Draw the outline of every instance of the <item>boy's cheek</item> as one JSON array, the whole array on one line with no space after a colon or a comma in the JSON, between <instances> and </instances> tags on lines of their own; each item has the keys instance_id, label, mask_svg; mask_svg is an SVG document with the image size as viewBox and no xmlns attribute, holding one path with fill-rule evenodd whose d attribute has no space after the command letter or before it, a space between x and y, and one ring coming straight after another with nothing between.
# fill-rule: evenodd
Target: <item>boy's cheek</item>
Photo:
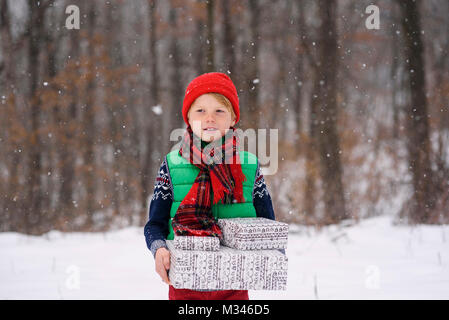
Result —
<instances>
[{"instance_id":1,"label":"boy's cheek","mask_svg":"<svg viewBox=\"0 0 449 320\"><path fill-rule=\"evenodd\" d=\"M194 121L189 121L189 123L193 131L197 133L201 133L202 130L201 121L197 120L192 120Z\"/></svg>"}]
</instances>

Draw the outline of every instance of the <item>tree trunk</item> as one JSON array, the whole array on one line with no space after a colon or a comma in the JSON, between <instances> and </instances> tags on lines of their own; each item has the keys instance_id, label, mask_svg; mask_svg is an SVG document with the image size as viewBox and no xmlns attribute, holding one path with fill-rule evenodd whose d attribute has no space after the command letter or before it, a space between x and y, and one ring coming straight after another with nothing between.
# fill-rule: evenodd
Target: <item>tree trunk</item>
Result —
<instances>
[{"instance_id":1,"label":"tree trunk","mask_svg":"<svg viewBox=\"0 0 449 320\"><path fill-rule=\"evenodd\" d=\"M45 176L47 183L47 195L45 199L44 207L46 212L46 220L49 225L48 228L59 228L57 222L61 216L65 216L65 209L62 202L56 200L61 198L58 181L55 179L55 175L59 172L59 168L63 166L59 163L61 150L65 146L62 137L64 129L63 123L65 120L60 106L59 101L50 106L53 117L48 117L52 119L52 142L45 145L45 151L49 156L49 167L45 169L52 174ZM52 28L45 31L45 46L44 48L47 60L46 63L47 78L50 84L48 87L51 91L57 92L58 88L54 82L54 79L58 72L58 67L56 61L57 49L59 48L61 36L52 32ZM56 24L61 22L56 20L55 11L51 11L49 15L50 25ZM52 206L53 199L55 199L55 207Z\"/></svg>"},{"instance_id":2,"label":"tree trunk","mask_svg":"<svg viewBox=\"0 0 449 320\"><path fill-rule=\"evenodd\" d=\"M209 0L206 2L207 8L207 42L206 40L207 48L207 59L206 68L207 72L213 72L217 70L215 70L214 57L214 0Z\"/></svg>"},{"instance_id":3,"label":"tree trunk","mask_svg":"<svg viewBox=\"0 0 449 320\"><path fill-rule=\"evenodd\" d=\"M320 91L319 82L315 80L311 93L309 116L309 138L306 144L306 167L305 190L305 201L304 208L306 220L316 223L319 222L316 215L317 195L317 182L319 175L319 169L318 160L319 156L318 151L319 128L318 111L322 102L319 98Z\"/></svg>"},{"instance_id":4,"label":"tree trunk","mask_svg":"<svg viewBox=\"0 0 449 320\"><path fill-rule=\"evenodd\" d=\"M43 13L44 9L40 8L37 2L31 0L29 10L29 20L30 18L29 33L28 62L29 88L28 100L30 104L31 124L30 133L28 167L28 191L26 211L26 225L25 229L26 233L40 233L40 229L42 213L41 166L42 168L41 157L41 140L39 134L41 110L41 104L40 97L37 92L40 79L39 72L39 59L43 37L44 16Z\"/></svg>"},{"instance_id":5,"label":"tree trunk","mask_svg":"<svg viewBox=\"0 0 449 320\"><path fill-rule=\"evenodd\" d=\"M171 112L170 116L171 124L170 131L178 128L182 128L184 122L182 115L182 103L184 95L182 79L182 65L180 48L176 34L177 30L177 20L178 22L176 7L170 8L169 20L172 27L172 35L170 47L170 51L172 63L172 70L170 80L170 89L172 100ZM166 148L164 153L168 153L169 149L169 143L166 143Z\"/></svg>"},{"instance_id":6,"label":"tree trunk","mask_svg":"<svg viewBox=\"0 0 449 320\"><path fill-rule=\"evenodd\" d=\"M300 49L302 41L300 40L296 43L297 48L296 54L296 58L294 64L294 78L295 80L293 85L294 91L292 95L291 94L293 100L292 102L294 110L294 115L296 128L296 132L294 141L297 146L300 142L300 138L302 127L301 128L302 94L302 85L304 81L303 76L303 54ZM296 8L298 16L297 23L297 37L300 39L305 33L305 29L304 25L305 21L304 12L304 1L296 1ZM294 150L300 150L298 147Z\"/></svg>"},{"instance_id":7,"label":"tree trunk","mask_svg":"<svg viewBox=\"0 0 449 320\"><path fill-rule=\"evenodd\" d=\"M204 33L204 27L203 29L204 22L203 20L199 18L196 22L196 31L194 34L194 39L192 39L193 43L195 43L195 69L198 75L204 73L206 69L205 70L204 61L204 52L206 48L202 40L202 36Z\"/></svg>"},{"instance_id":8,"label":"tree trunk","mask_svg":"<svg viewBox=\"0 0 449 320\"><path fill-rule=\"evenodd\" d=\"M156 47L156 32L157 22L155 17L156 5L156 0L151 0L149 9L150 31L150 37L149 41L150 47L150 62L149 71L151 75L150 91L148 108L152 118L155 120L150 124L146 124L146 131L147 147L143 159L142 172L140 177L141 189L141 202L140 225L144 225L148 218L149 196L154 179L152 175L156 173L153 163L153 153L156 152L156 148L161 146L162 127L161 126L162 116L153 112L151 108L159 104L159 91L157 62L158 58Z\"/></svg>"},{"instance_id":9,"label":"tree trunk","mask_svg":"<svg viewBox=\"0 0 449 320\"><path fill-rule=\"evenodd\" d=\"M224 67L227 73L233 76L235 71L236 66L235 47L235 35L233 29L231 13L230 14L231 7L230 9L231 1L222 1L223 11L223 24L224 24L223 28L224 36L223 35L224 41Z\"/></svg>"},{"instance_id":10,"label":"tree trunk","mask_svg":"<svg viewBox=\"0 0 449 320\"><path fill-rule=\"evenodd\" d=\"M400 86L399 79L403 79L398 73L400 64L399 63L399 48L400 44L396 41L392 41L391 43L392 57L390 73L391 81L391 93L392 95L391 100L392 104L391 106L393 113L393 122L392 135L395 140L399 138L399 131L400 121L399 123L400 106L397 102L398 96L398 83ZM396 39L396 28L390 25L389 35L392 39ZM393 5L391 9L392 15L396 16L396 11Z\"/></svg>"},{"instance_id":11,"label":"tree trunk","mask_svg":"<svg viewBox=\"0 0 449 320\"><path fill-rule=\"evenodd\" d=\"M71 101L68 110L68 117L66 127L62 129L63 138L65 142L62 145L60 152L60 159L62 167L61 174L62 179L60 192L61 196L60 201L61 208L64 208L63 221L61 218L59 224L63 230L70 229L66 224L66 221L73 221L74 211L74 189L76 165L75 163L78 152L69 146L72 145L76 136L78 105L78 92L76 84L72 82L71 89L70 87ZM80 44L79 32L70 32L70 48L71 56L70 60L75 61L79 60L79 42ZM73 70L79 76L79 69L78 67Z\"/></svg>"},{"instance_id":12,"label":"tree trunk","mask_svg":"<svg viewBox=\"0 0 449 320\"><path fill-rule=\"evenodd\" d=\"M120 210L121 196L124 192L119 192L120 185L119 181L124 179L123 175L120 179L122 163L126 156L124 152L125 148L123 142L125 138L123 132L122 123L124 122L126 110L121 102L123 95L125 83L119 77L119 79L113 74L110 81L117 85L113 93L115 98L107 107L109 132L111 137L112 143L113 156L112 167L110 171L111 174L103 185L106 193L110 199L108 206L113 211L112 216L107 217L105 224L111 223L113 218L120 216ZM118 38L119 32L122 28L122 24L121 11L116 2L111 2L110 8L107 8L106 21L107 29L111 34L107 39L107 47L112 48L110 68L116 70L122 66L124 60L122 52L123 47ZM122 213L122 215L127 214L132 215L132 213Z\"/></svg>"},{"instance_id":13,"label":"tree trunk","mask_svg":"<svg viewBox=\"0 0 449 320\"><path fill-rule=\"evenodd\" d=\"M247 123L246 128L251 128L257 131L259 124L260 114L259 116L260 108L258 99L259 97L260 76L259 69L259 46L260 36L259 23L261 11L259 0L249 0L250 18L250 40L247 54L245 54L247 67L246 77L246 85L244 89L248 97L247 106L248 111L247 116L248 120L244 122Z\"/></svg>"},{"instance_id":14,"label":"tree trunk","mask_svg":"<svg viewBox=\"0 0 449 320\"><path fill-rule=\"evenodd\" d=\"M432 190L432 185L433 177L430 160L431 147L430 146L428 113L426 93L424 53L423 43L421 37L420 14L418 5L418 1L405 0L399 2L402 10L402 26L404 31L405 53L405 61L409 61L405 69L409 72L409 86L411 97L411 101L407 113L407 146L409 161L409 170L411 171L413 184L413 193L411 202L407 205L411 222L418 223L424 223L428 222L429 215L435 204L435 200Z\"/></svg>"},{"instance_id":15,"label":"tree trunk","mask_svg":"<svg viewBox=\"0 0 449 320\"><path fill-rule=\"evenodd\" d=\"M15 57L13 53L13 46L11 30L10 17L7 0L0 0L0 36L2 40L0 43L0 47L2 51L2 69L0 73L2 75L0 78L0 87L5 88L5 92L9 92L10 85L14 83L14 70L15 62L14 64Z\"/></svg>"},{"instance_id":16,"label":"tree trunk","mask_svg":"<svg viewBox=\"0 0 449 320\"><path fill-rule=\"evenodd\" d=\"M93 1L90 5L88 16L88 42L88 57L89 61L87 73L88 82L86 90L86 101L82 119L83 123L83 143L82 147L84 151L83 157L84 159L84 172L85 194L85 210L87 217L85 224L85 228L91 231L94 226L93 215L95 208L95 202L96 188L94 176L96 171L95 156L94 151L95 119L94 105L95 101L95 81L94 77L95 71L94 65L95 59L95 49L93 39L96 21L95 4Z\"/></svg>"},{"instance_id":17,"label":"tree trunk","mask_svg":"<svg viewBox=\"0 0 449 320\"><path fill-rule=\"evenodd\" d=\"M266 113L270 115L266 121L262 121L262 117L259 117L259 125L263 127L266 125L270 128L274 128L281 129L281 133L282 141L285 141L285 132L288 128L285 126L283 126L278 123L279 119L285 117L285 108L284 101L282 101L282 92L285 88L285 75L286 71L285 60L285 53L284 46L283 41L285 41L284 37L280 36L280 39L274 40L274 51L278 65L278 70L276 76L275 83L273 83L274 91L272 103L267 104L270 106Z\"/></svg>"},{"instance_id":18,"label":"tree trunk","mask_svg":"<svg viewBox=\"0 0 449 320\"><path fill-rule=\"evenodd\" d=\"M317 129L315 137L317 142L320 161L320 171L324 189L325 216L329 223L335 223L350 217L346 211L344 192L342 181L342 168L339 151L340 147L338 134L336 126L337 116L337 83L338 61L337 34L336 24L337 8L337 0L330 1L320 0L318 4L321 23L319 29L318 59L321 63L317 67L315 82L314 86L317 93L317 108L316 112L317 118Z\"/></svg>"},{"instance_id":19,"label":"tree trunk","mask_svg":"<svg viewBox=\"0 0 449 320\"><path fill-rule=\"evenodd\" d=\"M15 102L15 92L14 85L16 82L14 70L15 64L14 44L12 40L11 28L11 24L7 0L0 0L0 37L3 41L0 41L0 47L2 51L2 59L0 69L0 90L6 92L5 97L12 105L8 106L11 112L4 111L3 115L5 116L1 121L4 121L5 137L8 137L14 124L12 120L6 121L6 114L17 121L16 117L18 112ZM19 231L23 213L19 204L25 202L25 197L19 195L18 191L19 185L19 176L20 154L11 139L9 139L9 152L2 152L1 155L7 164L9 174L8 179L5 184L5 189L1 191L4 196L2 200L3 210L9 217L1 224L8 230L15 231ZM5 224L7 220L9 225Z\"/></svg>"}]
</instances>

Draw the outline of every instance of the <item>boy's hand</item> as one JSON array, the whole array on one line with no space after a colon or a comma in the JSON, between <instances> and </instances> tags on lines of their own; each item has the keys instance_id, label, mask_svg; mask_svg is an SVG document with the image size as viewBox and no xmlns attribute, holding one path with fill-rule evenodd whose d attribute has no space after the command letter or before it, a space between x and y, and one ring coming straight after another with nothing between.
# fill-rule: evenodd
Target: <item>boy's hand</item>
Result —
<instances>
[{"instance_id":1,"label":"boy's hand","mask_svg":"<svg viewBox=\"0 0 449 320\"><path fill-rule=\"evenodd\" d=\"M163 248L159 248L156 252L155 261L155 267L156 271L161 277L164 282L169 285L172 285L168 277L167 270L169 270L170 266L170 253L167 249L162 247Z\"/></svg>"}]
</instances>

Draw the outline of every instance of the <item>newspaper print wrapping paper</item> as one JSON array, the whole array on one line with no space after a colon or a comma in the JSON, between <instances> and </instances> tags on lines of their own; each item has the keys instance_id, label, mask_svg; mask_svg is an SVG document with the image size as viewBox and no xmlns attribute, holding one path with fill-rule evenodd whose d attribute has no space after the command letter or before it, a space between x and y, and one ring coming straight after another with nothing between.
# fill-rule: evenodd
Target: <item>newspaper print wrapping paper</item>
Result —
<instances>
[{"instance_id":1,"label":"newspaper print wrapping paper","mask_svg":"<svg viewBox=\"0 0 449 320\"><path fill-rule=\"evenodd\" d=\"M220 246L220 241L218 237L209 237L187 236L179 236L175 235L174 237L173 244L176 249L187 250L213 251L218 251Z\"/></svg>"},{"instance_id":2,"label":"newspaper print wrapping paper","mask_svg":"<svg viewBox=\"0 0 449 320\"><path fill-rule=\"evenodd\" d=\"M175 248L172 240L167 240L166 242L171 254L169 276L170 280L174 287L180 289L209 290L286 290L288 262L286 255L277 250L260 250L246 251L238 250L220 245L219 251L203 251L181 250Z\"/></svg>"},{"instance_id":3,"label":"newspaper print wrapping paper","mask_svg":"<svg viewBox=\"0 0 449 320\"><path fill-rule=\"evenodd\" d=\"M252 250L275 249L286 249L288 238L288 224L270 219L258 217L259 218L242 218L220 219L218 220L218 224L222 230L223 233L222 244L226 246L241 250Z\"/></svg>"}]
</instances>

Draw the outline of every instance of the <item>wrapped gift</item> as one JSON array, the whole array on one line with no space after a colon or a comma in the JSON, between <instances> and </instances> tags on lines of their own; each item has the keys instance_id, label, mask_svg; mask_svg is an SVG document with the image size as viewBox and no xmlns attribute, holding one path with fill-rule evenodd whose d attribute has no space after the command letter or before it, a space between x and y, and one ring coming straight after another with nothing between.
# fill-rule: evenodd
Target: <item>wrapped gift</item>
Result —
<instances>
[{"instance_id":1,"label":"wrapped gift","mask_svg":"<svg viewBox=\"0 0 449 320\"><path fill-rule=\"evenodd\" d=\"M257 218L241 218L219 219L218 223L223 233L222 244L229 247L242 250L280 249L284 249L287 247L288 233L288 224L281 222L259 217Z\"/></svg>"},{"instance_id":2,"label":"wrapped gift","mask_svg":"<svg viewBox=\"0 0 449 320\"><path fill-rule=\"evenodd\" d=\"M182 250L174 248L173 240L166 240L167 246L171 253L170 262L169 278L174 287L179 289L208 290L285 290L287 282L287 273L288 261L286 255L277 250L260 250L244 251L222 246L216 251Z\"/></svg>"},{"instance_id":3,"label":"wrapped gift","mask_svg":"<svg viewBox=\"0 0 449 320\"><path fill-rule=\"evenodd\" d=\"M220 241L218 237L210 237L188 236L179 236L175 235L174 237L173 244L176 249L187 250L213 251L218 251L220 246Z\"/></svg>"}]
</instances>

